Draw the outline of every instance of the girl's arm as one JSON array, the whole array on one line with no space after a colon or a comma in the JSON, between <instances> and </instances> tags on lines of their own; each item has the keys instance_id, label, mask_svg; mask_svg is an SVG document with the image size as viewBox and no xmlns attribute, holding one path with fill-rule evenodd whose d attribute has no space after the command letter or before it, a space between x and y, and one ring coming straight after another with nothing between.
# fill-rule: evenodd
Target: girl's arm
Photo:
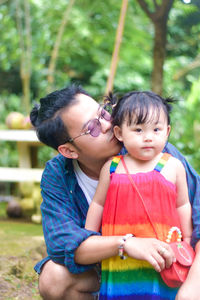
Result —
<instances>
[{"instance_id":1,"label":"girl's arm","mask_svg":"<svg viewBox=\"0 0 200 300\"><path fill-rule=\"evenodd\" d=\"M185 168L179 160L176 160L177 168L176 178L177 194L177 210L180 218L181 226L181 230L183 235L183 239L189 243L190 243L193 229L192 226L192 211L189 199L188 192L188 188L187 184Z\"/></svg>"},{"instance_id":2,"label":"girl's arm","mask_svg":"<svg viewBox=\"0 0 200 300\"><path fill-rule=\"evenodd\" d=\"M200 206L200 177L190 164L188 162L185 158L173 145L169 143L168 142L164 150L169 153L174 157L175 157L181 161L184 166L186 173L190 202L192 206L192 212L193 230L191 243L193 247L200 239L200 220L199 216Z\"/></svg>"},{"instance_id":3,"label":"girl's arm","mask_svg":"<svg viewBox=\"0 0 200 300\"><path fill-rule=\"evenodd\" d=\"M175 258L174 254L171 247L166 243L162 241L158 240L154 238L144 238L132 237L128 238L124 245L124 249L128 256L136 259L148 261L158 273L165 268L169 268L174 260ZM77 249L75 253L75 260L77 264L93 264L99 262L112 256L118 255L120 245L122 236L91 236L83 242L81 244ZM159 251L164 248L168 251L166 251L164 253L162 257Z\"/></svg>"},{"instance_id":4,"label":"girl's arm","mask_svg":"<svg viewBox=\"0 0 200 300\"><path fill-rule=\"evenodd\" d=\"M87 215L85 226L86 229L94 231L99 232L101 226L103 211L104 204L106 199L107 192L110 182L110 174L109 170L110 168L111 160L108 160L104 165L100 173L99 182L93 199L91 205L90 203L89 209Z\"/></svg>"}]
</instances>

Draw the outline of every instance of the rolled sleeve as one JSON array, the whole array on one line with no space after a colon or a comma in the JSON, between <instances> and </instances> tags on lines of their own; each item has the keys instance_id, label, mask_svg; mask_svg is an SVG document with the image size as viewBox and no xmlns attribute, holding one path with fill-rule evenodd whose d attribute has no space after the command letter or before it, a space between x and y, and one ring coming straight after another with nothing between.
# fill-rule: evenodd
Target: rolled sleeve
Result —
<instances>
[{"instance_id":1,"label":"rolled sleeve","mask_svg":"<svg viewBox=\"0 0 200 300\"><path fill-rule=\"evenodd\" d=\"M65 253L65 264L70 272L75 273L79 273L87 270L95 266L93 265L81 265L76 263L74 259L74 255L77 248L81 243L89 237L93 235L101 235L98 233L93 231L89 231L85 229L82 228L81 230L77 228L77 231L75 227L74 236L75 234L76 238L69 241L68 242L66 246Z\"/></svg>"}]
</instances>

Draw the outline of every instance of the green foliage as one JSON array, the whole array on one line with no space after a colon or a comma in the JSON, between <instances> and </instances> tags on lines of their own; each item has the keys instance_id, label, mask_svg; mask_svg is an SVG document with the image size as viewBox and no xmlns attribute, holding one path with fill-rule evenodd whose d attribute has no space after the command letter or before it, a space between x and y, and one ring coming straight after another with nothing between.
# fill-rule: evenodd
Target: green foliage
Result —
<instances>
[{"instance_id":1,"label":"green foliage","mask_svg":"<svg viewBox=\"0 0 200 300\"><path fill-rule=\"evenodd\" d=\"M76 0L72 10L62 38L56 65L54 89L61 88L67 84L75 81L81 83L94 97L99 98L104 94L109 71L121 6L121 1ZM200 53L200 6L198 0L193 0L191 5L186 5L180 0L176 0L170 12L170 17L168 23L168 38L165 64L164 69L164 94L173 96L179 100L177 107L173 114L173 118L176 125L176 131L172 132L171 139L175 145L187 155L197 170L200 166L198 160L199 155L190 126L200 119L197 113L198 97L198 91L193 85L198 86L199 74L199 68L191 68L178 79L174 80L176 73L191 64ZM146 90L150 89L151 74L153 61L152 55L154 34L153 27L149 19L136 1L129 1L124 30L120 51L120 56L114 83L114 91L123 93L133 89ZM32 58L31 95L32 101L37 101L46 94L48 65L61 21L69 1L61 0L54 2L46 0L30 0L32 41ZM21 102L22 89L20 75L20 56L19 37L16 24L16 1L7 1L0 5L0 60L1 64L0 71L0 127L5 129L5 118L8 113L15 110L24 112ZM17 166L17 154L12 143L3 143L0 165ZM55 153L49 148L42 148L39 152L39 160L41 165ZM153 5L153 1L148 1L149 5Z\"/></svg>"},{"instance_id":2,"label":"green foliage","mask_svg":"<svg viewBox=\"0 0 200 300\"><path fill-rule=\"evenodd\" d=\"M52 158L56 155L57 155L57 152L53 149L52 149L49 147L39 147L38 152L38 167L43 168L46 162Z\"/></svg>"},{"instance_id":3,"label":"green foliage","mask_svg":"<svg viewBox=\"0 0 200 300\"><path fill-rule=\"evenodd\" d=\"M0 129L5 129L7 128L6 123L6 118L9 113L13 111L17 111L23 113L24 113L23 107L20 106L20 97L15 94L8 94L5 90L0 96L0 112L1 110L0 119ZM6 166L14 167L18 166L18 154L15 142L8 142L0 141L1 154L0 159L0 166L1 166L8 167Z\"/></svg>"},{"instance_id":4,"label":"green foliage","mask_svg":"<svg viewBox=\"0 0 200 300\"><path fill-rule=\"evenodd\" d=\"M200 141L200 117L199 113L200 99L199 94L200 96L200 84L199 79L193 83L191 92L188 97L187 101L181 101L174 111L173 115L173 119L172 134L171 139L172 143L176 144L179 149L184 153L189 161L197 171L199 174L200 172Z\"/></svg>"},{"instance_id":5,"label":"green foliage","mask_svg":"<svg viewBox=\"0 0 200 300\"><path fill-rule=\"evenodd\" d=\"M15 94L9 94L6 92L5 92L0 95L0 112L1 110L0 119L0 128L6 128L6 123L5 125L7 115L11 112L13 111L17 111L23 113L24 113L23 107L20 106L20 104L21 98Z\"/></svg>"}]
</instances>

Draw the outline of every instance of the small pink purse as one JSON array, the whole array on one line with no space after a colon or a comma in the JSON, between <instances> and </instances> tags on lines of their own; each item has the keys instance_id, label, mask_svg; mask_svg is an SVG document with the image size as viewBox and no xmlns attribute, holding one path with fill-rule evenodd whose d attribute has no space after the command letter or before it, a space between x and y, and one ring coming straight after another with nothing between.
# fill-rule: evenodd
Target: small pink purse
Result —
<instances>
[{"instance_id":1,"label":"small pink purse","mask_svg":"<svg viewBox=\"0 0 200 300\"><path fill-rule=\"evenodd\" d=\"M164 282L170 287L180 287L182 283L186 280L191 265L192 265L195 255L195 253L193 249L187 242L183 241L181 241L181 232L179 228L177 227L172 227L169 231L166 242L168 242L174 253L176 258L176 262L173 263L169 269L165 269L161 272L161 276ZM173 232L177 231L179 238L178 236L177 242L170 243L171 237L173 233Z\"/></svg>"}]
</instances>

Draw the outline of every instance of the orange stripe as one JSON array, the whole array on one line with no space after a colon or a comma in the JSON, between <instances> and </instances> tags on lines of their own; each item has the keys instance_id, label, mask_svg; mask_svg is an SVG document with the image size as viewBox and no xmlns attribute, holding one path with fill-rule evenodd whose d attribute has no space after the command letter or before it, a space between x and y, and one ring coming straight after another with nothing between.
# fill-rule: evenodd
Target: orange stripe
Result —
<instances>
[{"instance_id":1,"label":"orange stripe","mask_svg":"<svg viewBox=\"0 0 200 300\"><path fill-rule=\"evenodd\" d=\"M128 233L131 233L138 237L155 237L155 234L150 223L146 224L140 224L132 225L128 224L122 225L114 225L113 229L113 225L105 224L102 226L102 233L104 236L119 235L124 235ZM165 241L167 237L168 232L171 227L171 226L164 224L159 223L155 223L154 225L158 235L159 239ZM174 233L172 242L176 241L177 237L176 233L175 235Z\"/></svg>"}]
</instances>

